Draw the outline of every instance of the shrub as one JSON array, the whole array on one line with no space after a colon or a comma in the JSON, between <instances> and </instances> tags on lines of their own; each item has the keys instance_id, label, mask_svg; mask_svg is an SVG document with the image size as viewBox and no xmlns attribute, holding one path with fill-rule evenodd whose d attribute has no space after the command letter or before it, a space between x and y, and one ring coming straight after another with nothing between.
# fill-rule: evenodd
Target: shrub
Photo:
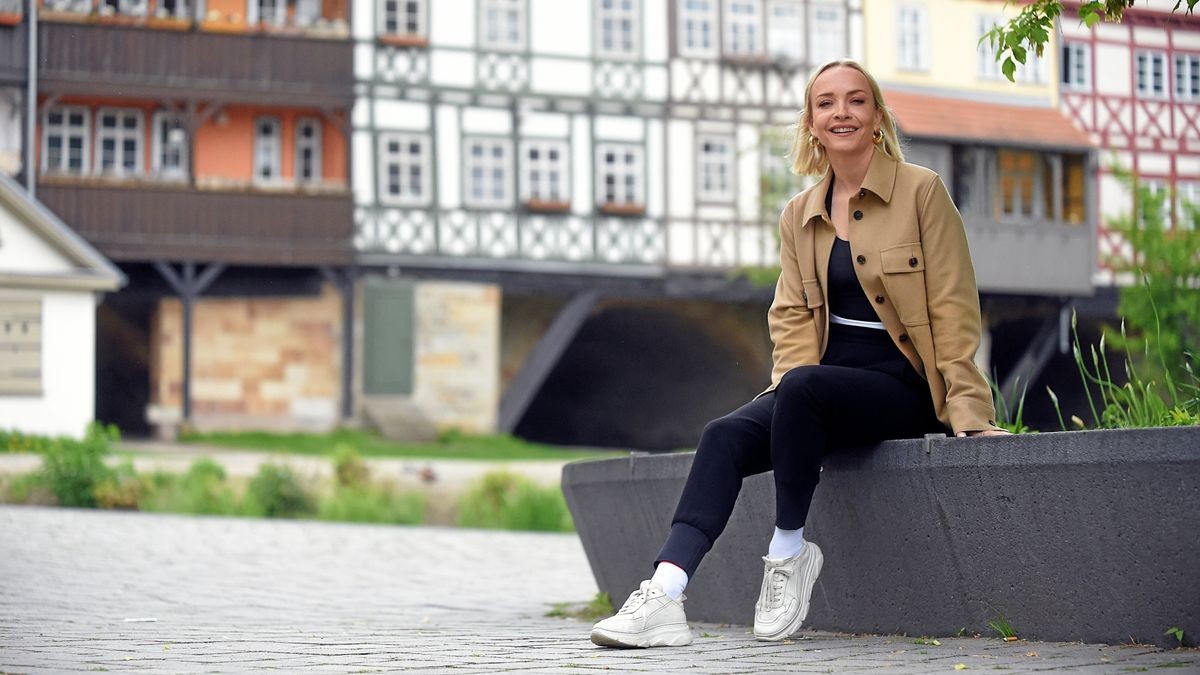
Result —
<instances>
[{"instance_id":1,"label":"shrub","mask_svg":"<svg viewBox=\"0 0 1200 675\"><path fill-rule=\"evenodd\" d=\"M464 494L459 503L458 523L463 526L484 528L568 532L574 529L560 488L542 488L526 478L509 472L490 472Z\"/></svg>"},{"instance_id":2,"label":"shrub","mask_svg":"<svg viewBox=\"0 0 1200 675\"><path fill-rule=\"evenodd\" d=\"M369 469L355 448L347 444L339 444L335 447L334 464L336 482L339 487L364 488L369 484L370 476Z\"/></svg>"},{"instance_id":3,"label":"shrub","mask_svg":"<svg viewBox=\"0 0 1200 675\"><path fill-rule=\"evenodd\" d=\"M226 473L221 465L208 458L201 458L192 463L188 472L180 476L165 474L155 474L151 480L150 496L143 503L146 510L180 513L223 515L236 514L239 510L232 490L226 481Z\"/></svg>"},{"instance_id":4,"label":"shrub","mask_svg":"<svg viewBox=\"0 0 1200 675\"><path fill-rule=\"evenodd\" d=\"M342 486L337 488L331 496L320 503L318 517L323 520L329 520L370 523L421 524L424 520L426 502L422 495L415 493L397 493L384 486L375 487L371 486L353 487Z\"/></svg>"},{"instance_id":5,"label":"shrub","mask_svg":"<svg viewBox=\"0 0 1200 675\"><path fill-rule=\"evenodd\" d=\"M137 474L131 462L127 460L120 465L116 469L110 470L108 476L97 484L93 490L97 506L103 508L116 509L137 510L145 491L144 483Z\"/></svg>"},{"instance_id":6,"label":"shrub","mask_svg":"<svg viewBox=\"0 0 1200 675\"><path fill-rule=\"evenodd\" d=\"M112 472L103 461L109 453L109 443L117 438L115 427L108 427L92 424L82 441L64 438L47 445L43 458L43 466L40 473L45 485L56 497L60 505L78 507L93 507L97 505L96 492L97 486L112 479Z\"/></svg>"},{"instance_id":7,"label":"shrub","mask_svg":"<svg viewBox=\"0 0 1200 675\"><path fill-rule=\"evenodd\" d=\"M262 516L291 518L312 515L315 511L315 500L289 467L271 464L263 464L250 482L247 489L245 508L249 513Z\"/></svg>"}]
</instances>

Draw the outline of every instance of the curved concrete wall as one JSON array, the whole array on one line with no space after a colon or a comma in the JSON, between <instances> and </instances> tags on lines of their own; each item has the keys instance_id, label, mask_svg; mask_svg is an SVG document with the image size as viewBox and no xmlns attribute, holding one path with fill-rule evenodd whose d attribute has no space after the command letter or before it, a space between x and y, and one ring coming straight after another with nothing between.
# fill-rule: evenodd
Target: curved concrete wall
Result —
<instances>
[{"instance_id":1,"label":"curved concrete wall","mask_svg":"<svg viewBox=\"0 0 1200 675\"><path fill-rule=\"evenodd\" d=\"M988 622L1004 616L1022 638L1117 643L1134 639L1170 646L1178 644L1163 631L1178 626L1191 636L1200 635L1200 427L1052 433L1012 437L957 439L934 436L841 453L827 459L806 529L806 538L820 543L826 558L806 627L829 630L947 636L964 628L989 635ZM650 571L666 532L694 453L676 453L574 463L564 468L563 488L598 584L618 604ZM687 616L697 621L751 624L761 576L761 563L773 526L774 483L769 473L747 479L730 524L688 586Z\"/></svg>"}]
</instances>

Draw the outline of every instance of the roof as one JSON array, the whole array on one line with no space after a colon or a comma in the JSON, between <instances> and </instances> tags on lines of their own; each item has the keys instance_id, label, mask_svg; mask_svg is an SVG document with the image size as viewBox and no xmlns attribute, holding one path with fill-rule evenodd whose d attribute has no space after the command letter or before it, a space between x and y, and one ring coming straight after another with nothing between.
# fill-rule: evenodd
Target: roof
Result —
<instances>
[{"instance_id":1,"label":"roof","mask_svg":"<svg viewBox=\"0 0 1200 675\"><path fill-rule=\"evenodd\" d=\"M37 273L23 273L0 270L0 285L36 288L48 287L100 291L113 291L125 285L127 278L116 266L39 201L29 195L25 188L4 173L0 171L0 207L9 211L20 221L71 262L74 267L73 271L47 274Z\"/></svg>"},{"instance_id":2,"label":"roof","mask_svg":"<svg viewBox=\"0 0 1200 675\"><path fill-rule=\"evenodd\" d=\"M1084 149L1094 147L1090 139L1056 108L994 103L968 99L936 96L899 90L884 91L885 100L894 113L902 135L914 138L935 138L941 140L968 141L986 141L1003 145L1031 147L1076 148Z\"/></svg>"}]
</instances>

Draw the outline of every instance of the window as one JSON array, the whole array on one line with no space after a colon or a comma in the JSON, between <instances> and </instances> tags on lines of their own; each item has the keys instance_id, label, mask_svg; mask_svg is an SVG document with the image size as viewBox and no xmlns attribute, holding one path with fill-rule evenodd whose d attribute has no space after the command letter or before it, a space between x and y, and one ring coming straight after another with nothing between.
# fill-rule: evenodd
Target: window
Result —
<instances>
[{"instance_id":1,"label":"window","mask_svg":"<svg viewBox=\"0 0 1200 675\"><path fill-rule=\"evenodd\" d=\"M380 16L383 22L382 32L391 35L424 35L426 21L425 0L382 0Z\"/></svg>"},{"instance_id":2,"label":"window","mask_svg":"<svg viewBox=\"0 0 1200 675\"><path fill-rule=\"evenodd\" d=\"M846 55L845 40L845 27L843 17L843 9L837 6L827 5L813 5L809 7L811 12L810 31L810 43L812 50L812 63L817 64L822 64L829 61L842 58Z\"/></svg>"},{"instance_id":3,"label":"window","mask_svg":"<svg viewBox=\"0 0 1200 675\"><path fill-rule=\"evenodd\" d=\"M152 168L155 175L162 178L175 179L187 178L188 172L188 142L185 122L182 117L166 112L157 112L154 117L153 127L154 131L153 142Z\"/></svg>"},{"instance_id":4,"label":"window","mask_svg":"<svg viewBox=\"0 0 1200 675\"><path fill-rule=\"evenodd\" d=\"M1139 95L1145 97L1165 97L1166 67L1166 58L1164 52L1152 51L1139 51L1136 55L1136 88Z\"/></svg>"},{"instance_id":5,"label":"window","mask_svg":"<svg viewBox=\"0 0 1200 675\"><path fill-rule=\"evenodd\" d=\"M1065 89L1086 90L1090 89L1090 46L1082 43L1065 43L1062 48L1062 84Z\"/></svg>"},{"instance_id":6,"label":"window","mask_svg":"<svg viewBox=\"0 0 1200 675\"><path fill-rule=\"evenodd\" d=\"M379 202L391 205L426 205L430 203L430 153L428 139L420 135L388 133L380 135L379 146L380 169L379 174Z\"/></svg>"},{"instance_id":7,"label":"window","mask_svg":"<svg viewBox=\"0 0 1200 675\"><path fill-rule=\"evenodd\" d=\"M734 146L733 139L727 136L707 135L698 137L698 198L705 201L731 201L733 197L732 179L734 162Z\"/></svg>"},{"instance_id":8,"label":"window","mask_svg":"<svg viewBox=\"0 0 1200 675\"><path fill-rule=\"evenodd\" d=\"M101 108L97 113L96 128L96 173L122 176L143 173L143 128L141 111L134 109Z\"/></svg>"},{"instance_id":9,"label":"window","mask_svg":"<svg viewBox=\"0 0 1200 675\"><path fill-rule=\"evenodd\" d=\"M791 163L789 156L790 140L780 129L764 130L760 152L761 165L760 173L763 197L761 201L763 211L762 218L769 220L775 220L788 202L796 193L800 187L800 179L790 171Z\"/></svg>"},{"instance_id":10,"label":"window","mask_svg":"<svg viewBox=\"0 0 1200 675\"><path fill-rule=\"evenodd\" d=\"M981 80L1007 80L1003 73L1002 63L996 60L996 50L987 40L979 44L977 55L977 73ZM1040 84L1046 81L1044 60L1038 58L1033 51L1027 52L1025 64L1015 62L1014 80L1019 83ZM1004 15L978 15L977 22L977 36L983 36L995 26L1004 24L1007 20Z\"/></svg>"},{"instance_id":11,"label":"window","mask_svg":"<svg viewBox=\"0 0 1200 675\"><path fill-rule=\"evenodd\" d=\"M74 13L89 14L92 10L92 0L45 0L44 5L45 9L51 12Z\"/></svg>"},{"instance_id":12,"label":"window","mask_svg":"<svg viewBox=\"0 0 1200 675\"><path fill-rule=\"evenodd\" d=\"M71 106L56 106L46 111L43 123L42 154L42 168L43 172L60 173L83 174L89 165L88 148L89 129L87 108Z\"/></svg>"},{"instance_id":13,"label":"window","mask_svg":"<svg viewBox=\"0 0 1200 675\"><path fill-rule=\"evenodd\" d=\"M524 201L562 203L570 201L567 147L565 143L560 141L528 141L523 144L521 154L524 166L521 194Z\"/></svg>"},{"instance_id":14,"label":"window","mask_svg":"<svg viewBox=\"0 0 1200 675\"><path fill-rule=\"evenodd\" d=\"M1195 229L1200 218L1200 181L1179 181L1176 186L1176 198L1178 213L1178 226L1182 229Z\"/></svg>"},{"instance_id":15,"label":"window","mask_svg":"<svg viewBox=\"0 0 1200 675\"><path fill-rule=\"evenodd\" d=\"M254 145L253 149L254 183L275 183L281 179L281 139L280 120L275 117L260 117L255 119Z\"/></svg>"},{"instance_id":16,"label":"window","mask_svg":"<svg viewBox=\"0 0 1200 675\"><path fill-rule=\"evenodd\" d=\"M322 124L320 119L303 117L297 120L296 129L295 154L295 180L297 184L308 184L319 183L322 178Z\"/></svg>"},{"instance_id":17,"label":"window","mask_svg":"<svg viewBox=\"0 0 1200 675\"><path fill-rule=\"evenodd\" d=\"M643 149L639 146L624 144L599 144L596 149L597 160L598 198L600 205L639 206L644 203L643 182Z\"/></svg>"},{"instance_id":18,"label":"window","mask_svg":"<svg viewBox=\"0 0 1200 675\"><path fill-rule=\"evenodd\" d=\"M804 61L804 33L803 8L799 0L769 0L767 14L767 44L770 55L796 62Z\"/></svg>"},{"instance_id":19,"label":"window","mask_svg":"<svg viewBox=\"0 0 1200 675\"><path fill-rule=\"evenodd\" d=\"M1081 155L1062 155L1061 189L1062 201L1062 220L1069 224L1083 224L1086 218L1085 157Z\"/></svg>"},{"instance_id":20,"label":"window","mask_svg":"<svg viewBox=\"0 0 1200 675\"><path fill-rule=\"evenodd\" d=\"M42 391L42 309L40 300L26 300L0 299L0 394L11 395L40 395Z\"/></svg>"},{"instance_id":21,"label":"window","mask_svg":"<svg viewBox=\"0 0 1200 675\"><path fill-rule=\"evenodd\" d=\"M684 56L712 56L715 52L714 32L717 21L716 10L718 0L681 0L679 4L679 53Z\"/></svg>"},{"instance_id":22,"label":"window","mask_svg":"<svg viewBox=\"0 0 1200 675\"><path fill-rule=\"evenodd\" d=\"M1037 200L1034 192L1040 181L1040 164L1038 154L1031 152L1000 150L997 154L997 164L999 180L995 215L997 219L1014 218L1025 219L1034 217L1034 210Z\"/></svg>"},{"instance_id":23,"label":"window","mask_svg":"<svg viewBox=\"0 0 1200 675\"><path fill-rule=\"evenodd\" d=\"M725 32L725 52L732 55L753 55L763 52L762 27L762 0L726 0Z\"/></svg>"},{"instance_id":24,"label":"window","mask_svg":"<svg viewBox=\"0 0 1200 675\"><path fill-rule=\"evenodd\" d=\"M158 18L170 18L187 19L191 18L191 13L189 3L185 0L158 0L155 13Z\"/></svg>"},{"instance_id":25,"label":"window","mask_svg":"<svg viewBox=\"0 0 1200 675\"><path fill-rule=\"evenodd\" d=\"M1138 223L1142 226L1146 225L1145 209L1155 209L1160 225L1165 229L1170 229L1172 220L1171 215L1172 201L1170 197L1168 184L1165 179L1157 178L1139 178L1138 187L1142 194L1141 207L1138 214Z\"/></svg>"},{"instance_id":26,"label":"window","mask_svg":"<svg viewBox=\"0 0 1200 675\"><path fill-rule=\"evenodd\" d=\"M251 25L266 24L277 26L284 26L287 16L287 0L249 0L247 17Z\"/></svg>"},{"instance_id":27,"label":"window","mask_svg":"<svg viewBox=\"0 0 1200 675\"><path fill-rule=\"evenodd\" d=\"M637 34L637 26L638 0L598 0L596 17L598 30L596 45L598 54L610 57L637 57L639 50L639 42Z\"/></svg>"},{"instance_id":28,"label":"window","mask_svg":"<svg viewBox=\"0 0 1200 675\"><path fill-rule=\"evenodd\" d=\"M905 70L928 70L928 58L926 54L926 37L928 33L927 18L927 10L923 5L898 5L898 27L897 31L898 67Z\"/></svg>"},{"instance_id":29,"label":"window","mask_svg":"<svg viewBox=\"0 0 1200 675\"><path fill-rule=\"evenodd\" d=\"M525 0L482 0L480 35L480 43L482 47L491 49L520 50L525 49Z\"/></svg>"},{"instance_id":30,"label":"window","mask_svg":"<svg viewBox=\"0 0 1200 675\"><path fill-rule=\"evenodd\" d=\"M142 17L146 15L147 11L147 5L146 0L102 0L99 9L101 15L112 15L116 14Z\"/></svg>"},{"instance_id":31,"label":"window","mask_svg":"<svg viewBox=\"0 0 1200 675\"><path fill-rule=\"evenodd\" d=\"M510 207L513 201L510 183L511 149L509 141L500 139L470 139L465 144L465 161L466 189L464 201L468 206L489 208L494 207Z\"/></svg>"},{"instance_id":32,"label":"window","mask_svg":"<svg viewBox=\"0 0 1200 675\"><path fill-rule=\"evenodd\" d=\"M1200 99L1200 55L1192 54L1177 54L1174 58L1175 69L1174 73L1175 91L1176 98L1183 100L1195 100Z\"/></svg>"},{"instance_id":33,"label":"window","mask_svg":"<svg viewBox=\"0 0 1200 675\"><path fill-rule=\"evenodd\" d=\"M294 22L296 26L305 27L313 26L323 16L323 12L321 0L295 0L295 11Z\"/></svg>"}]
</instances>

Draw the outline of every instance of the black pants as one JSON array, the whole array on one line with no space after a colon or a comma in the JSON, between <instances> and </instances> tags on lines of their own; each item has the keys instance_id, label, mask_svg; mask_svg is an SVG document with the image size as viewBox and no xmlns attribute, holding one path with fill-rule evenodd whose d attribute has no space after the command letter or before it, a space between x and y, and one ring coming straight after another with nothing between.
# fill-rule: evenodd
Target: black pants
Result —
<instances>
[{"instance_id":1,"label":"black pants","mask_svg":"<svg viewBox=\"0 0 1200 675\"><path fill-rule=\"evenodd\" d=\"M824 455L836 449L873 444L886 439L922 437L925 433L947 431L936 418L928 386L881 330L834 325L822 365L799 367L785 374L777 389L706 425L674 517L671 531L656 561L670 561L692 576L725 527L745 477L774 469L776 496L776 527L793 530L804 526Z\"/></svg>"}]
</instances>

